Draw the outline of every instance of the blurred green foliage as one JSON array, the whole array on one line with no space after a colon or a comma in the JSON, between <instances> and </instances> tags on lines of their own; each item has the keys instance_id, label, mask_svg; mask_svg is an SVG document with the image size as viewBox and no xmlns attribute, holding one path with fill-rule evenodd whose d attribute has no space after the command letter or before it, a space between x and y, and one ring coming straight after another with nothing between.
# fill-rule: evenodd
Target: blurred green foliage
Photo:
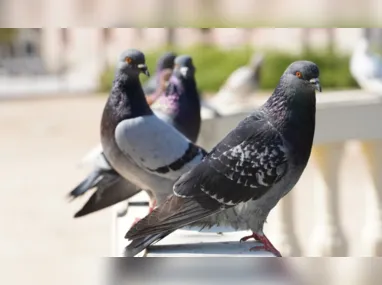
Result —
<instances>
[{"instance_id":1,"label":"blurred green foliage","mask_svg":"<svg viewBox=\"0 0 382 285\"><path fill-rule=\"evenodd\" d=\"M12 28L0 28L0 43L9 43L13 41L16 36L18 32L18 29Z\"/></svg>"},{"instance_id":2,"label":"blurred green foliage","mask_svg":"<svg viewBox=\"0 0 382 285\"><path fill-rule=\"evenodd\" d=\"M188 54L192 56L197 69L196 76L198 86L201 91L211 93L216 92L232 72L239 67L247 64L255 51L248 47L244 47L233 50L226 50L211 46L195 46L193 47L184 49L174 48L165 48L152 52L146 52L146 61L152 76L155 72L156 66L156 62L163 52L167 50L172 50L180 54ZM325 51L308 51L304 52L299 55L295 55L284 52L268 50L265 54L265 59L263 63L260 86L261 89L270 90L274 89L280 77L288 65L292 62L298 60L309 60L314 62L320 67L320 80L324 89L340 89L353 88L357 86L349 71L349 56L332 53ZM114 74L114 68L109 68L101 75L100 84L100 88L102 92L107 92L110 90ZM143 83L146 79L144 74L141 78Z\"/></svg>"}]
</instances>

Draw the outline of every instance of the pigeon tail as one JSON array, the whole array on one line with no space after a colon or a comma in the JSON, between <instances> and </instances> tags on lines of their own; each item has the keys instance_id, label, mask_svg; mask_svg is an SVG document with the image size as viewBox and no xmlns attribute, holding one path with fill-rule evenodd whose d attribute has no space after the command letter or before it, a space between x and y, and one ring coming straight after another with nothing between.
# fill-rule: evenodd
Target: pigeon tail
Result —
<instances>
[{"instance_id":1,"label":"pigeon tail","mask_svg":"<svg viewBox=\"0 0 382 285\"><path fill-rule=\"evenodd\" d=\"M92 188L96 187L97 183L102 179L102 171L101 169L97 169L92 172L77 186L69 193L68 197L74 199L82 195Z\"/></svg>"},{"instance_id":2,"label":"pigeon tail","mask_svg":"<svg viewBox=\"0 0 382 285\"><path fill-rule=\"evenodd\" d=\"M126 257L133 257L145 249L149 246L159 241L168 235L170 233L165 233L167 234L157 234L151 235L133 240L125 249L123 256Z\"/></svg>"},{"instance_id":3,"label":"pigeon tail","mask_svg":"<svg viewBox=\"0 0 382 285\"><path fill-rule=\"evenodd\" d=\"M95 185L97 189L83 207L75 214L74 218L78 218L98 211L123 201L127 200L141 191L141 189L134 184L124 179L116 173L115 174L108 172L110 173L104 173L101 180Z\"/></svg>"},{"instance_id":4,"label":"pigeon tail","mask_svg":"<svg viewBox=\"0 0 382 285\"><path fill-rule=\"evenodd\" d=\"M223 210L222 205L215 200L209 197L208 195L202 193L195 198L184 198L173 195L165 202L151 213L136 224L128 231L125 237L130 240L134 240L159 234L170 233L177 229L192 223L203 218Z\"/></svg>"}]
</instances>

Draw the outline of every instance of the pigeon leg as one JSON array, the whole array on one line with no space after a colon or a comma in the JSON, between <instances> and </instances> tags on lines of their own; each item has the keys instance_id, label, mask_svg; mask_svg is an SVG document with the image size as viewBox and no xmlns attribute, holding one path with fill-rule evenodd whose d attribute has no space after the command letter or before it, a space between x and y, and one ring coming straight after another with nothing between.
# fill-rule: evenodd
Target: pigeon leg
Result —
<instances>
[{"instance_id":1,"label":"pigeon leg","mask_svg":"<svg viewBox=\"0 0 382 285\"><path fill-rule=\"evenodd\" d=\"M253 233L252 235L243 237L241 240L240 238L240 242L246 241L251 238L253 238L257 241L259 241L264 245L260 246L256 246L251 248L250 251L254 251L263 250L268 251L272 253L276 256L278 257L282 257L280 253L272 244L267 237L263 234L261 234Z\"/></svg>"},{"instance_id":2,"label":"pigeon leg","mask_svg":"<svg viewBox=\"0 0 382 285\"><path fill-rule=\"evenodd\" d=\"M153 200L151 206L149 208L149 213L150 213L155 209L156 205L156 200Z\"/></svg>"},{"instance_id":3,"label":"pigeon leg","mask_svg":"<svg viewBox=\"0 0 382 285\"><path fill-rule=\"evenodd\" d=\"M250 251L264 250L272 253L276 256L278 257L282 257L280 253L273 245L265 235L257 235L257 236L259 240L263 245L264 246L256 246L250 249Z\"/></svg>"}]
</instances>

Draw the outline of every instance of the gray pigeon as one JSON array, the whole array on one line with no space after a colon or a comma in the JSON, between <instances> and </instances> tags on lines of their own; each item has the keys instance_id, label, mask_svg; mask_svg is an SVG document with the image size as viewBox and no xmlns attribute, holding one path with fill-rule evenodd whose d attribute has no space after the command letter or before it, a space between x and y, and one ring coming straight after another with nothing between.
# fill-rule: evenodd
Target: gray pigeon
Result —
<instances>
[{"instance_id":1,"label":"gray pigeon","mask_svg":"<svg viewBox=\"0 0 382 285\"><path fill-rule=\"evenodd\" d=\"M315 63L307 61L298 61L291 64L285 71L272 95L262 107L253 112L247 117L219 143L212 150L202 162L180 177L174 185L172 196L129 230L126 236L131 242L126 249L126 255L136 255L140 250L163 238L175 230L217 213L221 213L220 219L224 217L224 209L236 209L240 211L236 217L245 222L247 227L252 230L253 235L241 238L242 242L252 237L264 245L251 250L264 249L271 252L277 256L282 256L263 233L263 226L270 211L296 184L306 166L310 156L314 136L316 103L315 90L321 91L319 80L319 70Z\"/></svg>"},{"instance_id":2,"label":"gray pigeon","mask_svg":"<svg viewBox=\"0 0 382 285\"><path fill-rule=\"evenodd\" d=\"M123 177L143 189L153 192L159 205L166 200L175 180L182 174L189 170L200 162L206 153L203 149L195 145L174 128L157 117L147 104L139 79L139 73L148 73L145 61L145 57L143 53L135 49L129 49L121 55L112 88L103 113L101 123L101 141L104 153L111 166ZM180 66L174 69L175 74L180 72Z\"/></svg>"},{"instance_id":3,"label":"gray pigeon","mask_svg":"<svg viewBox=\"0 0 382 285\"><path fill-rule=\"evenodd\" d=\"M143 87L144 93L148 96L152 95L158 89L159 81L159 76L162 71L166 69L170 69L171 70L173 69L175 57L177 56L174 52L170 51L165 53L159 58L157 62L157 66L155 75L148 80Z\"/></svg>"},{"instance_id":4,"label":"gray pigeon","mask_svg":"<svg viewBox=\"0 0 382 285\"><path fill-rule=\"evenodd\" d=\"M132 183L128 182L125 177L121 177L115 169L113 165L102 151L103 147L99 148L98 167L82 184L82 190L77 192L85 191L91 187L96 187L98 188L85 206L74 217L79 217L114 204L127 199L139 192L141 188L150 190L157 186L160 191L160 197L167 196L171 194L172 185L179 176L190 168L187 164L200 162L203 156L206 152L202 149L195 146L172 127L156 117L152 112L144 98L138 97L143 94L139 94L130 100L131 105L122 106L127 109L123 112L130 112L132 120L136 116L145 120L150 117L159 121L158 128L154 130L150 129L151 125L146 122L137 129L134 125L129 133L135 137L130 141L149 151L147 153L139 152L136 154L143 154L142 158L145 159L145 155L154 155L154 159L169 158L164 156L166 152L171 152L170 158L174 157L174 164L168 165L173 169L168 171L159 168L158 172L165 171L159 174L154 171L144 169L139 169L141 161L135 162L133 157L130 168L138 171L139 175L133 177ZM143 92L138 78L126 66L131 64L120 61L109 100L104 112L107 114L108 106L114 102L116 96L123 94L128 99L131 94ZM161 132L161 135L156 142L154 137L144 140L149 146L136 141L143 138L138 134L134 135L134 131L146 131L148 136L150 131L154 131L153 136L157 132ZM138 50L129 50L123 54L122 59L128 58L132 60L136 57L140 60L145 58ZM132 92L127 92L121 84L126 80L130 83L131 78L138 82ZM140 116L142 104L149 115L145 116ZM176 152L176 147L179 147L182 155L175 159ZM175 73L180 74L180 68L185 69L181 61ZM111 122L103 120L102 130L104 130L104 124L108 125ZM175 137L175 141L171 141L171 135ZM139 181L149 181L147 185ZM200 107L194 111L200 113ZM137 65L132 65L134 69L137 69ZM154 196L151 190L147 192L152 195ZM162 119L166 119L162 113L161 115ZM197 134L192 134L196 140ZM131 53L132 57L126 56ZM173 120L170 116L168 119ZM137 182L133 179L140 180ZM182 151L186 146L186 150ZM192 65L191 70L192 75Z\"/></svg>"},{"instance_id":5,"label":"gray pigeon","mask_svg":"<svg viewBox=\"0 0 382 285\"><path fill-rule=\"evenodd\" d=\"M350 62L350 71L353 77L361 88L367 91L378 94L382 94L382 57L376 53L371 50L371 44L368 39L362 37L359 41L355 46Z\"/></svg>"},{"instance_id":6,"label":"gray pigeon","mask_svg":"<svg viewBox=\"0 0 382 285\"><path fill-rule=\"evenodd\" d=\"M264 57L263 54L255 53L250 60L249 65L240 67L233 72L228 78L225 83L221 86L218 92L215 97L217 98L230 99L234 100L235 98L240 97L244 98L249 95L252 95L255 90L259 87L260 75L262 65Z\"/></svg>"},{"instance_id":7,"label":"gray pigeon","mask_svg":"<svg viewBox=\"0 0 382 285\"><path fill-rule=\"evenodd\" d=\"M160 96L161 98L153 105L154 113L162 120L172 125L194 143L197 140L201 125L199 96L196 91L196 84L194 76L195 69L189 56L179 56L176 61L180 71L174 73L172 83L168 85L168 69L161 71L158 90L157 92L165 91L167 86L167 92ZM108 207L131 197L141 191L139 187L120 176L112 167L105 157L101 146L96 149L91 155L97 158L95 168L86 179L70 192L70 197L76 198L92 188L96 188L96 190L85 205L75 215L75 217L80 217ZM171 188L168 188L168 195L171 195ZM152 203L150 210L155 206ZM176 83L176 87L171 86ZM155 196L149 196L153 199Z\"/></svg>"}]
</instances>

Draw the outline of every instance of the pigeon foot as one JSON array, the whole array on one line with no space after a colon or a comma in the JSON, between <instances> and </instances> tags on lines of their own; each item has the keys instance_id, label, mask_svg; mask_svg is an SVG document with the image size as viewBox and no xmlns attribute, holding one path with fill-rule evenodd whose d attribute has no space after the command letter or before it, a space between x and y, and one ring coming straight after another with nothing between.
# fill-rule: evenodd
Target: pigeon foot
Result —
<instances>
[{"instance_id":1,"label":"pigeon foot","mask_svg":"<svg viewBox=\"0 0 382 285\"><path fill-rule=\"evenodd\" d=\"M149 215L156 207L156 200L153 200L152 204L149 206Z\"/></svg>"},{"instance_id":2,"label":"pigeon foot","mask_svg":"<svg viewBox=\"0 0 382 285\"><path fill-rule=\"evenodd\" d=\"M258 235L254 233L252 235L246 236L240 239L240 242L244 242L248 240L249 239L253 238L257 241L260 241Z\"/></svg>"},{"instance_id":3,"label":"pigeon foot","mask_svg":"<svg viewBox=\"0 0 382 285\"><path fill-rule=\"evenodd\" d=\"M282 257L282 255L280 253L273 245L265 235L262 235L254 233L250 236L247 236L240 239L240 242L246 241L251 238L253 238L257 241L261 242L264 245L260 246L257 246L250 248L250 251L255 251L264 250L270 252L276 256L277 257Z\"/></svg>"}]
</instances>

